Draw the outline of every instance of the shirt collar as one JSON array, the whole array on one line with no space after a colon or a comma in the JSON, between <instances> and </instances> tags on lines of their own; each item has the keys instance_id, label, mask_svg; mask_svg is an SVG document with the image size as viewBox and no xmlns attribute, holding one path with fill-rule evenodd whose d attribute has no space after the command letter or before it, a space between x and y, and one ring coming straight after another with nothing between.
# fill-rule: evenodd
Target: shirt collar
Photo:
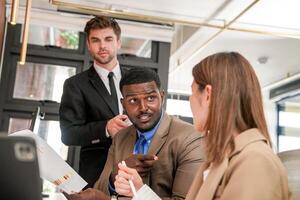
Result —
<instances>
[{"instance_id":1,"label":"shirt collar","mask_svg":"<svg viewBox=\"0 0 300 200\"><path fill-rule=\"evenodd\" d=\"M158 128L163 117L163 111L160 117L160 120L158 122L155 127L150 130L145 132L140 132L142 131L137 130L138 136L139 138L141 134L144 135L144 136L147 141L152 139Z\"/></svg>"},{"instance_id":2,"label":"shirt collar","mask_svg":"<svg viewBox=\"0 0 300 200\"><path fill-rule=\"evenodd\" d=\"M94 61L94 67L97 72L101 78L107 78L110 71L103 67L99 65ZM117 62L116 66L112 69L112 71L114 74L114 75L117 79L121 79L121 71L119 63Z\"/></svg>"}]
</instances>

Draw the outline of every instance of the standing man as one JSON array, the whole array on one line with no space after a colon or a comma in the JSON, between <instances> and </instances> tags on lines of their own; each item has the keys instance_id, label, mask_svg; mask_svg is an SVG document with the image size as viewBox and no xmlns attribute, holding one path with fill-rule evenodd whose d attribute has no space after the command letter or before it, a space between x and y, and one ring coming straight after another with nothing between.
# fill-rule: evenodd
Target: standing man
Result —
<instances>
[{"instance_id":1,"label":"standing man","mask_svg":"<svg viewBox=\"0 0 300 200\"><path fill-rule=\"evenodd\" d=\"M121 36L121 30L117 22L113 19L106 17L99 17L97 16L87 22L84 30L87 36L87 46L90 53L94 60L93 64L89 69L70 78L65 81L63 93L59 112L60 116L60 124L62 135L62 142L67 145L74 145L81 146L80 156L79 173L88 183L88 187L92 187L95 182L100 175L104 167L106 161L108 150L111 144L111 138L120 130L128 126L126 122L129 118L125 115L121 115L122 111L122 107L120 102L121 94L119 88L119 84L122 74L117 58L117 52L121 45L120 34Z\"/></svg>"}]
</instances>

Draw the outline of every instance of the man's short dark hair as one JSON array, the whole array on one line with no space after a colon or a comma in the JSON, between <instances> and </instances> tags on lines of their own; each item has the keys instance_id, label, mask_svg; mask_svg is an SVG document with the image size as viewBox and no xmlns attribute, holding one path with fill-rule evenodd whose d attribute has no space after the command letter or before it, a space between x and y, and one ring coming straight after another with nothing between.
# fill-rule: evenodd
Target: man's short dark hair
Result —
<instances>
[{"instance_id":1,"label":"man's short dark hair","mask_svg":"<svg viewBox=\"0 0 300 200\"><path fill-rule=\"evenodd\" d=\"M133 68L126 72L121 79L120 83L120 87L121 93L123 88L126 85L137 84L141 83L145 83L154 81L156 84L159 90L160 90L161 86L160 80L158 74L153 70L149 68L141 67L135 67L137 68Z\"/></svg>"},{"instance_id":2,"label":"man's short dark hair","mask_svg":"<svg viewBox=\"0 0 300 200\"><path fill-rule=\"evenodd\" d=\"M112 18L104 16L97 16L89 20L86 24L84 31L87 35L87 38L89 35L91 30L95 29L99 29L112 28L117 37L117 39L120 39L121 31L120 27L116 20Z\"/></svg>"}]
</instances>

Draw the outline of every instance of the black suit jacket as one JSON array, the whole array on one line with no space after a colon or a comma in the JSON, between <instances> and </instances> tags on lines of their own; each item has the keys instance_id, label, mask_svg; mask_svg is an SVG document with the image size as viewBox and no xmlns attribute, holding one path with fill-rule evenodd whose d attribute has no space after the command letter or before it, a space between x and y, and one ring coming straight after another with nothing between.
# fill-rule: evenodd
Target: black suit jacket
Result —
<instances>
[{"instance_id":1,"label":"black suit jacket","mask_svg":"<svg viewBox=\"0 0 300 200\"><path fill-rule=\"evenodd\" d=\"M105 128L108 120L119 114L112 103L113 102L110 95L101 79L92 65L88 70L78 74L66 80L64 86L59 112L60 118L60 124L62 135L62 142L67 145L74 145L81 146L80 156L79 173L88 183L88 187L92 187L95 182L100 175L104 167L106 161L108 150L111 144L111 139L106 137L105 132Z\"/></svg>"}]
</instances>

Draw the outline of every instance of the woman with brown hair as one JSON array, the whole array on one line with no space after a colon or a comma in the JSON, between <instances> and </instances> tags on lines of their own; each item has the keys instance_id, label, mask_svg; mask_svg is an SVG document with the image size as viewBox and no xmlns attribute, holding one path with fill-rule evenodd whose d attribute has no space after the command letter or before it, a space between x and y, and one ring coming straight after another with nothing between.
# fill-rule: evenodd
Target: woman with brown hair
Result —
<instances>
[{"instance_id":1,"label":"woman with brown hair","mask_svg":"<svg viewBox=\"0 0 300 200\"><path fill-rule=\"evenodd\" d=\"M234 199L243 200L286 200L293 199L288 187L287 175L284 168L278 157L272 152L270 137L268 132L263 109L262 97L258 80L253 69L250 64L243 56L238 53L232 52L223 52L209 56L196 65L193 69L193 74L192 93L190 101L195 127L200 133L204 135L204 140L206 156L206 162L199 170L190 189L186 199L193 200L208 200L215 199L230 200ZM116 188L119 194L129 196L133 196L128 182L131 179L138 192L134 199L150 199L150 189L144 185L135 170L119 165L120 170L115 183ZM144 196L145 192L149 195Z\"/></svg>"}]
</instances>

